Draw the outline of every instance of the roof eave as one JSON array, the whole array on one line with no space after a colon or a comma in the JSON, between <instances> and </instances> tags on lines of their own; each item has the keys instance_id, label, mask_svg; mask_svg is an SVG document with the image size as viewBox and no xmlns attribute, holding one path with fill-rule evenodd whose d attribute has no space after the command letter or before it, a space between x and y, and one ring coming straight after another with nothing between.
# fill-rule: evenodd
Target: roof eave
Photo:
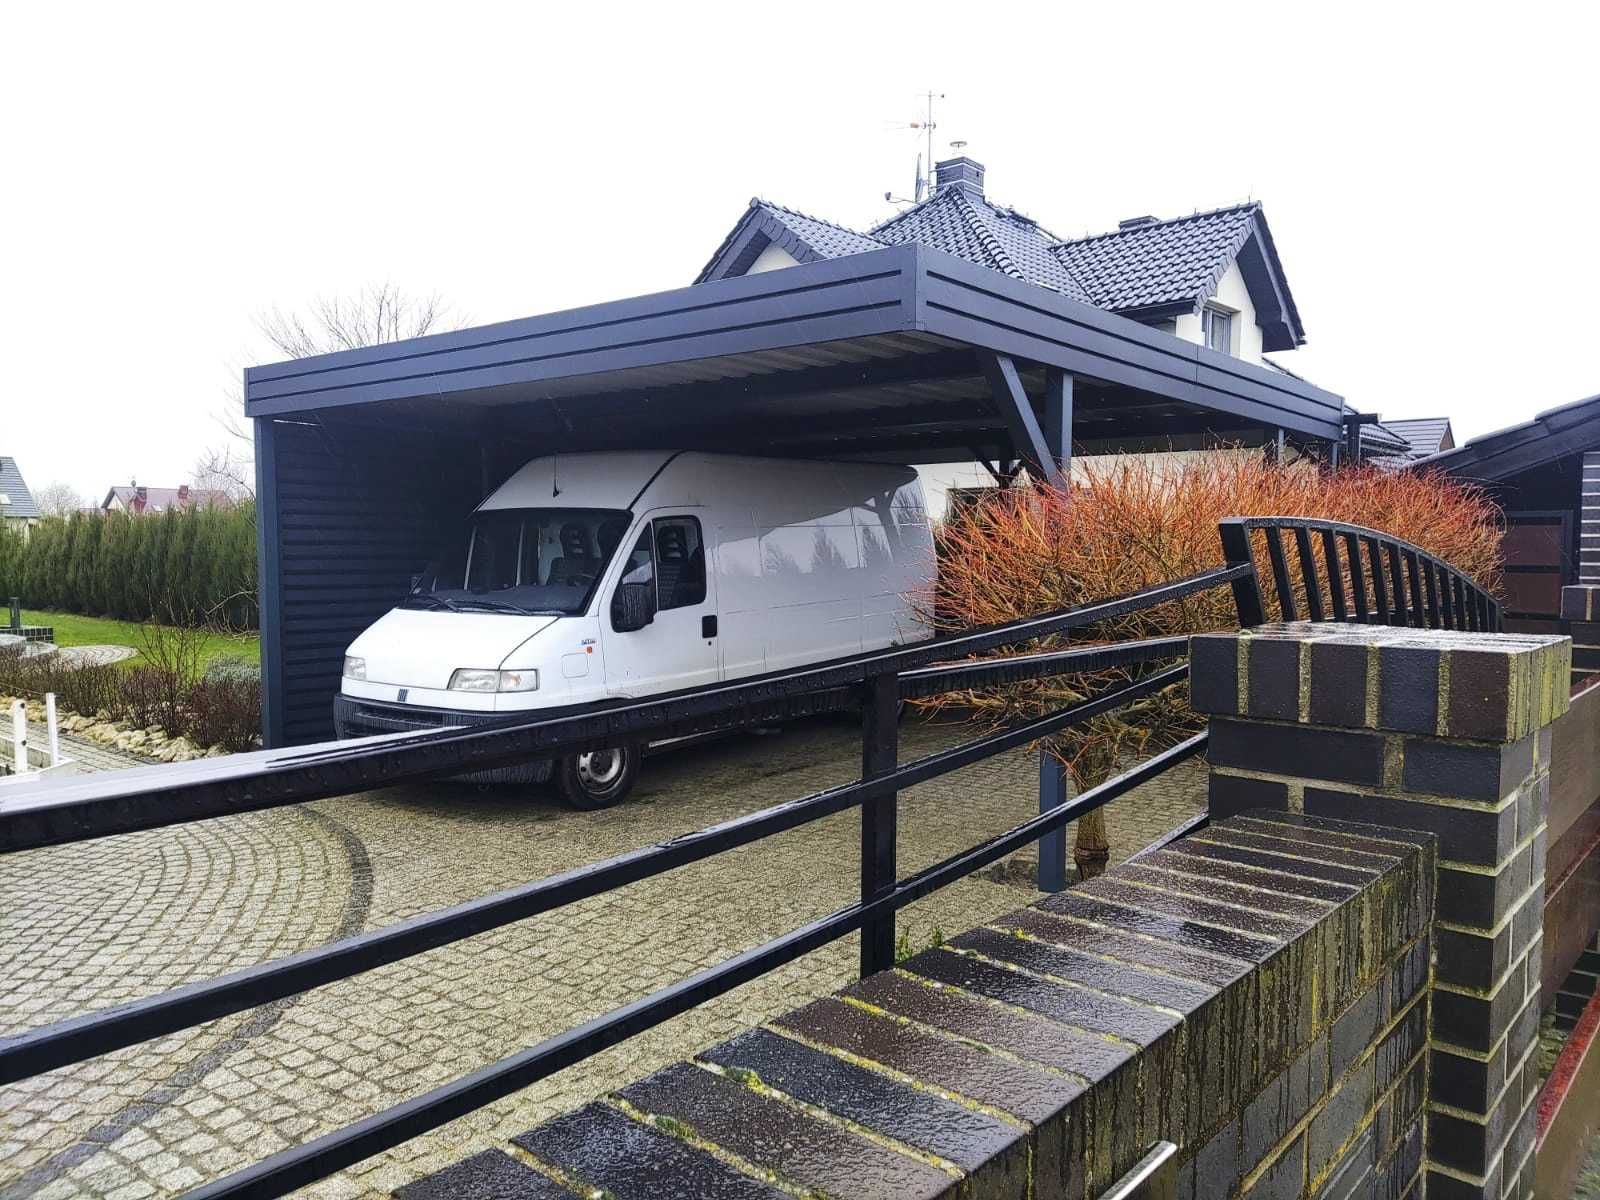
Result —
<instances>
[{"instance_id":1,"label":"roof eave","mask_svg":"<svg viewBox=\"0 0 1600 1200\"><path fill-rule=\"evenodd\" d=\"M1305 343L1306 335L1262 209L1258 206L1251 218L1250 233L1235 256L1256 312L1257 322L1262 331L1264 351L1292 350Z\"/></svg>"}]
</instances>

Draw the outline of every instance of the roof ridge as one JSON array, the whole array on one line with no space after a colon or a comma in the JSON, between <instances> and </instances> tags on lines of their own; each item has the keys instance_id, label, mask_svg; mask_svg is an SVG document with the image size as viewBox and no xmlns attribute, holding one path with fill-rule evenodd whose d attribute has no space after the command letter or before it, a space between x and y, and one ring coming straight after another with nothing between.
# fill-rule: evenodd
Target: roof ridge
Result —
<instances>
[{"instance_id":1,"label":"roof ridge","mask_svg":"<svg viewBox=\"0 0 1600 1200\"><path fill-rule=\"evenodd\" d=\"M1134 226L1085 235L1081 237L1058 240L1057 245L1051 247L1052 252L1061 247L1078 245L1099 240L1124 236L1151 229L1175 225L1191 221L1252 209L1259 210L1262 202L1253 200L1246 202L1195 212L1177 217L1152 221Z\"/></svg>"},{"instance_id":2,"label":"roof ridge","mask_svg":"<svg viewBox=\"0 0 1600 1200\"><path fill-rule=\"evenodd\" d=\"M803 211L772 201L757 196L752 203L836 229L860 237L876 240L870 233L865 233L835 221L817 217Z\"/></svg>"},{"instance_id":3,"label":"roof ridge","mask_svg":"<svg viewBox=\"0 0 1600 1200\"><path fill-rule=\"evenodd\" d=\"M996 234L988 225L988 218L971 198L965 195L962 187L951 188L956 204L964 209L974 230L978 235L979 243L998 269L1009 276L1019 279L1026 278Z\"/></svg>"}]
</instances>

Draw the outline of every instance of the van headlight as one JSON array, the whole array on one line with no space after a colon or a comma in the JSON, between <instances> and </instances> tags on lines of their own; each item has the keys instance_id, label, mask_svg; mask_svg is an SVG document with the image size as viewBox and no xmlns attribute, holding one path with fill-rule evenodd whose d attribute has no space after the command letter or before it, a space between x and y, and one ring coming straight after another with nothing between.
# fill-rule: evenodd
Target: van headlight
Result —
<instances>
[{"instance_id":1,"label":"van headlight","mask_svg":"<svg viewBox=\"0 0 1600 1200\"><path fill-rule=\"evenodd\" d=\"M361 681L366 680L366 664L364 658L348 655L344 657L342 674L346 678Z\"/></svg>"},{"instance_id":2,"label":"van headlight","mask_svg":"<svg viewBox=\"0 0 1600 1200\"><path fill-rule=\"evenodd\" d=\"M539 678L537 669L502 670L461 668L454 671L448 684L448 690L487 693L502 692L530 692L538 689Z\"/></svg>"}]
</instances>

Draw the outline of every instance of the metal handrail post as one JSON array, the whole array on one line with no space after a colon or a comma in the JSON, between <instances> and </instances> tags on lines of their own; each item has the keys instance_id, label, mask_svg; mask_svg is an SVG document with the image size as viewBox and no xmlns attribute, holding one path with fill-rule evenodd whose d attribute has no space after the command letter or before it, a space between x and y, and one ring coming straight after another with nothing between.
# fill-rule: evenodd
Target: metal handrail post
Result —
<instances>
[{"instance_id":1,"label":"metal handrail post","mask_svg":"<svg viewBox=\"0 0 1600 1200\"><path fill-rule=\"evenodd\" d=\"M862 781L868 780L893 772L898 764L899 685L897 673L889 672L870 677L862 687ZM860 894L864 904L892 890L898 881L897 864L897 820L898 792L889 792L861 805ZM862 978L895 966L895 914L888 912L863 924L860 941L860 973Z\"/></svg>"}]
</instances>

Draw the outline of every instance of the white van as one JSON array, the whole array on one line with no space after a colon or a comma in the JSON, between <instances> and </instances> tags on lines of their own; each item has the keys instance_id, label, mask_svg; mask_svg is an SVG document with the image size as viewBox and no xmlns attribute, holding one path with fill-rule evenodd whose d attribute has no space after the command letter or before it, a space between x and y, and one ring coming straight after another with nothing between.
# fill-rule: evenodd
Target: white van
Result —
<instances>
[{"instance_id":1,"label":"white van","mask_svg":"<svg viewBox=\"0 0 1600 1200\"><path fill-rule=\"evenodd\" d=\"M418 579L406 599L361 634L348 648L334 719L340 738L468 724L504 714L623 697L639 697L824 661L932 636L909 600L933 580L934 558L921 485L914 471L903 467L742 457L696 452L607 452L540 457L526 464L481 504ZM618 803L635 782L643 747L627 745L475 776L505 782L545 782L553 773L566 799L582 809Z\"/></svg>"}]
</instances>

